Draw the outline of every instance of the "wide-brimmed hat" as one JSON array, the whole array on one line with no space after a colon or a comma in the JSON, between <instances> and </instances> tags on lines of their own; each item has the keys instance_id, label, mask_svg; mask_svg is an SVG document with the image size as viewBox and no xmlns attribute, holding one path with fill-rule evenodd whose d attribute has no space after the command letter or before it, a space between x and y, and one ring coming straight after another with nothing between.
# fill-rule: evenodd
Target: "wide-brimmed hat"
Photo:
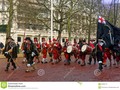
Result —
<instances>
[{"instance_id":1,"label":"wide-brimmed hat","mask_svg":"<svg viewBox=\"0 0 120 90\"><path fill-rule=\"evenodd\" d=\"M26 41L27 40L31 41L30 37L26 37Z\"/></svg>"}]
</instances>

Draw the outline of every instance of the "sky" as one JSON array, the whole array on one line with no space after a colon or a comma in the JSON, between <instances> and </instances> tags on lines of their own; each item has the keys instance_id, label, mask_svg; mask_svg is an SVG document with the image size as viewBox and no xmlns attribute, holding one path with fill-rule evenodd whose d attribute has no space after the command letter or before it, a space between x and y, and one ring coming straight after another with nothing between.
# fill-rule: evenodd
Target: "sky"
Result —
<instances>
[{"instance_id":1,"label":"sky","mask_svg":"<svg viewBox=\"0 0 120 90\"><path fill-rule=\"evenodd\" d=\"M102 0L102 3L108 4L112 4L110 3L114 0ZM119 1L120 4L120 0L115 0L117 3Z\"/></svg>"}]
</instances>

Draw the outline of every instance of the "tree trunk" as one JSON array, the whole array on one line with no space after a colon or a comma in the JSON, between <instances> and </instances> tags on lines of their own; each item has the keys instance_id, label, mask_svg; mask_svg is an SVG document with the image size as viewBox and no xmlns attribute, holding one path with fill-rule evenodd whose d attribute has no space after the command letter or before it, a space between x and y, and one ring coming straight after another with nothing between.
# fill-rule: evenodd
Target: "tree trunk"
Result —
<instances>
[{"instance_id":1,"label":"tree trunk","mask_svg":"<svg viewBox=\"0 0 120 90\"><path fill-rule=\"evenodd\" d=\"M13 17L13 0L9 0L9 5L10 3L9 10L9 18L7 28L6 38L11 35L11 30Z\"/></svg>"},{"instance_id":2,"label":"tree trunk","mask_svg":"<svg viewBox=\"0 0 120 90\"><path fill-rule=\"evenodd\" d=\"M58 38L57 38L60 43L61 43L61 31L59 31L58 34Z\"/></svg>"},{"instance_id":3,"label":"tree trunk","mask_svg":"<svg viewBox=\"0 0 120 90\"><path fill-rule=\"evenodd\" d=\"M92 19L91 21L92 17L92 10L93 4L93 0L92 0L90 8L90 13L89 17L90 17L89 23L88 36L88 44L89 44L91 37L90 38L91 34L91 23Z\"/></svg>"},{"instance_id":4,"label":"tree trunk","mask_svg":"<svg viewBox=\"0 0 120 90\"><path fill-rule=\"evenodd\" d=\"M58 38L56 38L60 41L58 42L61 42L61 36L63 27L62 22L58 25L60 25L59 28L58 34Z\"/></svg>"},{"instance_id":5,"label":"tree trunk","mask_svg":"<svg viewBox=\"0 0 120 90\"><path fill-rule=\"evenodd\" d=\"M68 31L68 38L71 42L71 30L70 23L71 25L70 21L70 17L68 17L68 29L67 27Z\"/></svg>"}]
</instances>

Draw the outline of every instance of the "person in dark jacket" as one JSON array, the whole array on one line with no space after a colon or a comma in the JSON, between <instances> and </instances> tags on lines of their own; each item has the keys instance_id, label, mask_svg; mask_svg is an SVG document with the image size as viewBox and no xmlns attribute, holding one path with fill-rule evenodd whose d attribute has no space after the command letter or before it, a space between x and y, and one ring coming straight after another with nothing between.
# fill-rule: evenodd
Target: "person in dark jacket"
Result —
<instances>
[{"instance_id":1,"label":"person in dark jacket","mask_svg":"<svg viewBox=\"0 0 120 90\"><path fill-rule=\"evenodd\" d=\"M27 67L26 72L30 72L31 70L35 70L35 65L34 67L35 64L34 59L38 54L38 53L37 49L32 40L28 37L26 39L26 43L24 47L24 53L26 57L27 61ZM32 68L31 69L31 67L32 67Z\"/></svg>"},{"instance_id":2,"label":"person in dark jacket","mask_svg":"<svg viewBox=\"0 0 120 90\"><path fill-rule=\"evenodd\" d=\"M96 51L97 58L99 65L99 70L102 71L103 67L103 57L105 48L105 44L104 40L100 39L98 39L98 44L96 45L97 53Z\"/></svg>"},{"instance_id":3,"label":"person in dark jacket","mask_svg":"<svg viewBox=\"0 0 120 90\"><path fill-rule=\"evenodd\" d=\"M13 39L9 36L7 39L5 46L4 50L3 48L3 52L4 56L8 59L7 61L7 65L5 71L8 71L10 66L10 62L11 63L13 67L12 71L13 70L17 68L15 62L15 61L17 57L17 50L16 43L14 41L14 39Z\"/></svg>"}]
</instances>

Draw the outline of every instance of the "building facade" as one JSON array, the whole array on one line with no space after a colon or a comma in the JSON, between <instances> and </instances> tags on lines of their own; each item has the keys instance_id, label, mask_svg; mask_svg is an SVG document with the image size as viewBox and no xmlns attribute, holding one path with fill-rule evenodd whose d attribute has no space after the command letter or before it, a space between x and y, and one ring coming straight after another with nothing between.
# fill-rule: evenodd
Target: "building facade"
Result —
<instances>
[{"instance_id":1,"label":"building facade","mask_svg":"<svg viewBox=\"0 0 120 90\"><path fill-rule=\"evenodd\" d=\"M43 14L44 17L48 17L49 20L50 16L50 13L44 14L45 13L37 13L39 12L39 8L38 8L36 0L16 0L19 2L17 2L13 0L14 5L13 7L14 11L11 30L11 35L15 40L15 42L17 42L21 45L25 37L29 37L33 40L36 36L38 38L41 43L42 38L46 38L46 39L48 42L51 36L51 34L50 29L46 29L40 22L40 20L38 20L35 18L39 16L41 18L40 16ZM8 0L0 0L0 23L1 27L4 26L7 26L9 14L8 15L8 10L9 4ZM1 28L2 30L0 30L0 38L1 42L5 43L6 38L6 34L5 30L4 30ZM61 37L62 35L61 43L65 41L66 38L68 38L68 33L65 31L63 31ZM53 31L53 37L56 38L57 38L58 34L56 31ZM44 12L45 12L44 8L40 9ZM26 2L27 1L29 2ZM30 13L31 12L33 13Z\"/></svg>"}]
</instances>

